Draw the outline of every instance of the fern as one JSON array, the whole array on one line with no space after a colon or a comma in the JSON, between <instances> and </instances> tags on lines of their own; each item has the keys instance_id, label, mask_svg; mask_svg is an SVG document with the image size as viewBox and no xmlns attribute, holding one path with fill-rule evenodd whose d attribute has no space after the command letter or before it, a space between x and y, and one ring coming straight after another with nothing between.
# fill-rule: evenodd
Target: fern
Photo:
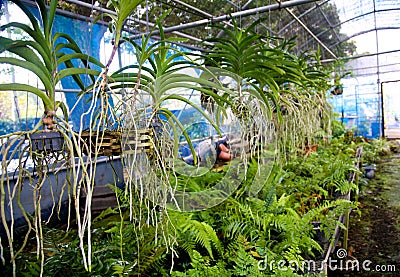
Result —
<instances>
[{"instance_id":1,"label":"fern","mask_svg":"<svg viewBox=\"0 0 400 277\"><path fill-rule=\"evenodd\" d=\"M230 240L241 235L244 236L242 235L246 236L249 235L251 230L250 229L249 225L245 222L241 221L235 221L237 220L230 222L223 228L224 235L226 238Z\"/></svg>"},{"instance_id":2,"label":"fern","mask_svg":"<svg viewBox=\"0 0 400 277\"><path fill-rule=\"evenodd\" d=\"M276 193L276 189L274 185L272 184L265 198L265 206L267 210L268 211L269 211L275 199Z\"/></svg>"},{"instance_id":3,"label":"fern","mask_svg":"<svg viewBox=\"0 0 400 277\"><path fill-rule=\"evenodd\" d=\"M258 261L247 252L242 249L240 249L237 254L237 258L235 260L235 264L234 264L232 272L234 276L264 276L260 270L259 266L258 265Z\"/></svg>"},{"instance_id":4,"label":"fern","mask_svg":"<svg viewBox=\"0 0 400 277\"><path fill-rule=\"evenodd\" d=\"M183 223L182 228L182 233L188 232L193 239L197 243L206 249L211 258L214 260L213 249L217 250L218 255L223 253L222 245L213 227L204 222L199 222L199 221L191 219Z\"/></svg>"},{"instance_id":5,"label":"fern","mask_svg":"<svg viewBox=\"0 0 400 277\"><path fill-rule=\"evenodd\" d=\"M171 276L176 277L188 276L197 277L202 277L206 276L215 277L230 277L231 275L226 269L224 263L220 262L212 265L207 257L203 257L196 249L193 253L191 264L192 268L185 272L173 271Z\"/></svg>"},{"instance_id":6,"label":"fern","mask_svg":"<svg viewBox=\"0 0 400 277\"><path fill-rule=\"evenodd\" d=\"M142 252L140 256L141 256L140 263L138 264L138 268L135 272L135 274L142 275L144 275L144 273L151 272L152 268L156 273L163 265L163 260L164 262L165 258L166 247L156 247L153 245L146 250L148 251L142 249L141 252Z\"/></svg>"}]
</instances>

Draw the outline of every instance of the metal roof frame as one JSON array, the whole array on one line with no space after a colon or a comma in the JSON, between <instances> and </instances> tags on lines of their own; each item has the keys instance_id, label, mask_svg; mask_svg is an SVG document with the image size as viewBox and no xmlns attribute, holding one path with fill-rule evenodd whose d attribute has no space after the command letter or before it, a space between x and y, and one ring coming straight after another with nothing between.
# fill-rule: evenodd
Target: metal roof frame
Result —
<instances>
[{"instance_id":1,"label":"metal roof frame","mask_svg":"<svg viewBox=\"0 0 400 277\"><path fill-rule=\"evenodd\" d=\"M184 30L204 26L213 23L222 23L229 26L231 18L248 17L279 10L285 10L294 18L282 28L275 31L267 26L265 26L269 32L281 36L283 32L292 26L292 24L298 23L301 27L309 36L302 45L297 45L298 49L303 49L311 44L315 41L334 58L343 58L335 55L332 50L333 47L337 47L344 42L361 35L369 32L389 29L400 29L400 27L393 26L381 27L377 27L375 22L375 26L372 28L341 37L336 30L345 24L372 14L375 16L382 12L400 11L400 4L398 8L395 6L388 8L377 8L375 0L367 6L368 11L350 18L345 19L337 24L332 24L321 7L326 4L334 2L336 0L290 0L286 1L278 0L269 0L270 2L277 1L276 3L254 8L248 8L253 4L254 6L254 0L248 0L241 6L231 1L225 0L227 4L232 5L237 11L230 14L225 14L217 16L199 8L193 2L189 4L181 0L169 0L177 6L193 11L203 19L164 28L164 33L173 33L178 36L197 42L203 41L204 39L182 32ZM318 10L329 27L325 30L318 33L313 33L302 19L309 14ZM67 2L102 12L106 12L113 13L113 11L79 0L64 0ZM148 19L144 20L131 16L127 22L127 26L126 31L135 33L129 25L136 24L147 26L154 26L154 23L149 21ZM315 5L300 14L296 14L289 8L309 3L315 3ZM322 42L319 38L331 30L337 41L328 45ZM84 16L75 15L70 12L60 11L62 14L84 20ZM22 0L29 5L34 1ZM93 20L90 18L85 18L89 21ZM191 49L193 46L187 45ZM218 36L222 35L221 31Z\"/></svg>"}]
</instances>

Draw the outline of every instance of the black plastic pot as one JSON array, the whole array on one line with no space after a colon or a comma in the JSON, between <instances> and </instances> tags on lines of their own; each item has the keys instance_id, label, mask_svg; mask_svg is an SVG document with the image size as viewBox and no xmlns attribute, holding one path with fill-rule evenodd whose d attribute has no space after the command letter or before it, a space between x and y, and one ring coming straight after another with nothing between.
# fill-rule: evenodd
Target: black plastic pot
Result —
<instances>
[{"instance_id":1,"label":"black plastic pot","mask_svg":"<svg viewBox=\"0 0 400 277\"><path fill-rule=\"evenodd\" d=\"M342 95L343 93L343 87L342 85L339 85L335 86L331 92L332 95Z\"/></svg>"},{"instance_id":2,"label":"black plastic pot","mask_svg":"<svg viewBox=\"0 0 400 277\"><path fill-rule=\"evenodd\" d=\"M44 132L40 132L36 133L30 135L31 143L31 147L32 151L39 152L54 152L63 150L64 142L64 138L61 133L56 131L46 132L42 131Z\"/></svg>"}]
</instances>

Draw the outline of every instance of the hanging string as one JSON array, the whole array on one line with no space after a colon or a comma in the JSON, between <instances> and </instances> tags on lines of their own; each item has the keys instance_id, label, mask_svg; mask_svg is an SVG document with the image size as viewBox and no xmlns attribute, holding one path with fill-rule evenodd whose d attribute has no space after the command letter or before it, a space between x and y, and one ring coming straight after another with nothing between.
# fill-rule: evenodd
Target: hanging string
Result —
<instances>
[{"instance_id":1,"label":"hanging string","mask_svg":"<svg viewBox=\"0 0 400 277\"><path fill-rule=\"evenodd\" d=\"M272 31L271 25L272 27L271 22L271 10L269 10L268 13L268 26L270 26L270 30ZM270 0L269 2L269 6L271 4ZM269 35L274 35L272 33Z\"/></svg>"},{"instance_id":2,"label":"hanging string","mask_svg":"<svg viewBox=\"0 0 400 277\"><path fill-rule=\"evenodd\" d=\"M237 7L237 12L242 10L241 6L242 8L242 5L241 0L239 1L239 5ZM240 14L239 22L240 26L241 29L242 27L242 15Z\"/></svg>"},{"instance_id":3,"label":"hanging string","mask_svg":"<svg viewBox=\"0 0 400 277\"><path fill-rule=\"evenodd\" d=\"M149 27L149 11L148 0L146 0L146 32L149 32L150 28Z\"/></svg>"},{"instance_id":4,"label":"hanging string","mask_svg":"<svg viewBox=\"0 0 400 277\"><path fill-rule=\"evenodd\" d=\"M256 1L257 14L256 15L256 20L259 20L260 16L258 11L259 5L259 1ZM257 24L255 28L255 30L258 34L259 28L259 24Z\"/></svg>"},{"instance_id":5,"label":"hanging string","mask_svg":"<svg viewBox=\"0 0 400 277\"><path fill-rule=\"evenodd\" d=\"M39 117L38 112L40 103L39 102L39 98L38 96L34 97L36 98L36 103L35 108L36 106L35 118L38 118ZM36 82L36 88L39 88L39 79L37 79ZM27 104L27 108L26 121L28 118L28 114L29 108L28 110L28 106ZM27 97L29 100L29 97L27 93ZM29 103L29 101L26 102Z\"/></svg>"},{"instance_id":6,"label":"hanging string","mask_svg":"<svg viewBox=\"0 0 400 277\"><path fill-rule=\"evenodd\" d=\"M209 38L212 38L212 18L211 20L210 18L209 23L207 27L208 31L209 29L209 35L208 33Z\"/></svg>"}]
</instances>

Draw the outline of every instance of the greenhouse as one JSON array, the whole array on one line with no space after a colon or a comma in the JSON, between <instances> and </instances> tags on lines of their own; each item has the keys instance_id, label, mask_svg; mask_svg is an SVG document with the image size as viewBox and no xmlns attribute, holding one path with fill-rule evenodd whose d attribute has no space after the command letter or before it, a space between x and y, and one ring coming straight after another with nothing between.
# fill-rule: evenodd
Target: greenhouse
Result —
<instances>
[{"instance_id":1,"label":"greenhouse","mask_svg":"<svg viewBox=\"0 0 400 277\"><path fill-rule=\"evenodd\" d=\"M1 151L0 246L0 276L400 276L400 99L397 94L400 84L400 2L392 0L245 0L0 0L0 143Z\"/></svg>"}]
</instances>

